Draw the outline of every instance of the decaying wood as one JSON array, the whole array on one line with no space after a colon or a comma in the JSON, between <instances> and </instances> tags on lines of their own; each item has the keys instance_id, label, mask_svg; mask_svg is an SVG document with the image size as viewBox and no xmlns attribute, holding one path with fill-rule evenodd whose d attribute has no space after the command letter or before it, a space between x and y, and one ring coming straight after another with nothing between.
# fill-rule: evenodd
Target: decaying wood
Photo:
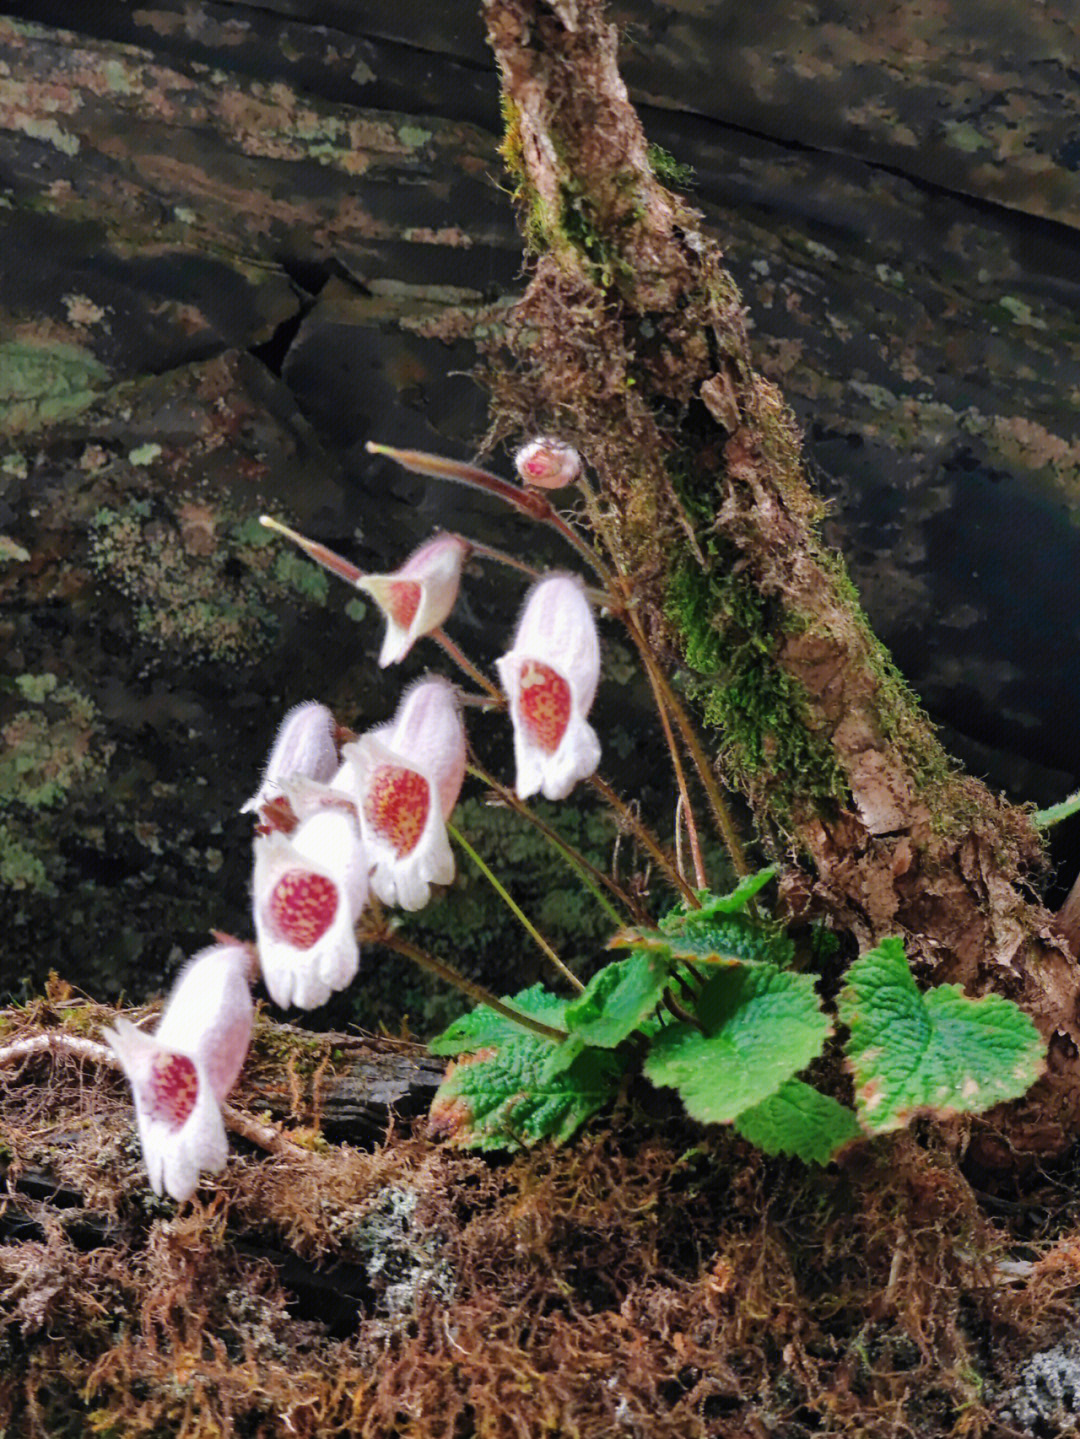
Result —
<instances>
[{"instance_id":1,"label":"decaying wood","mask_svg":"<svg viewBox=\"0 0 1080 1439\"><path fill-rule=\"evenodd\" d=\"M1027 814L956 771L890 667L817 530L821 509L803 474L797 428L779 393L752 365L742 304L715 242L701 233L698 214L659 183L617 67L617 36L596 0L486 0L485 11L511 120L506 149L539 258L509 327L510 365L496 365L493 381L500 430L555 430L581 447L599 477L620 569L635 576L638 612L660 646L693 675L695 638L672 609L672 556L701 555L685 538L688 496L711 499L709 521L696 523L698 539L721 551L704 577L738 571L773 615L759 656L790 695L791 715L840 775L833 794L769 761L778 741L765 719L756 766L726 732L714 737L722 765L741 782L763 831L802 856L809 878L789 877L791 902L825 911L864 943L897 931L907 936L927 978L1005 993L1029 1010L1050 1043L1051 1074L1022 1104L994 1117L1005 1150L1054 1151L1074 1135L1080 1111L1078 967L1033 890L1043 867L1040 842ZM740 622L718 611L706 622L723 640ZM697 677L716 694L726 675L697 668ZM679 490L672 479L673 461L690 473Z\"/></svg>"}]
</instances>

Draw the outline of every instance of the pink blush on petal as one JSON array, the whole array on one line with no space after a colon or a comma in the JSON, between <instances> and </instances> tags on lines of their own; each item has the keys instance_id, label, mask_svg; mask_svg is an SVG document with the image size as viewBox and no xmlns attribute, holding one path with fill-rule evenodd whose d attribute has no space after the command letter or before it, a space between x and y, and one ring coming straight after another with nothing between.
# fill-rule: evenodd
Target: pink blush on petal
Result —
<instances>
[{"instance_id":1,"label":"pink blush on petal","mask_svg":"<svg viewBox=\"0 0 1080 1439\"><path fill-rule=\"evenodd\" d=\"M364 816L375 832L389 843L399 859L406 857L416 846L424 832L430 807L430 793L427 781L417 772L408 768L384 764L379 767L371 777L364 803Z\"/></svg>"},{"instance_id":2,"label":"pink blush on petal","mask_svg":"<svg viewBox=\"0 0 1080 1439\"><path fill-rule=\"evenodd\" d=\"M557 750L569 723L572 706L569 684L553 669L537 660L524 660L521 665L519 691L519 710L522 723L536 745L546 753L552 754Z\"/></svg>"},{"instance_id":3,"label":"pink blush on petal","mask_svg":"<svg viewBox=\"0 0 1080 1439\"><path fill-rule=\"evenodd\" d=\"M269 896L268 907L270 925L279 937L296 949L305 950L314 946L330 927L337 913L338 893L335 883L319 874L301 870L290 870L279 879Z\"/></svg>"},{"instance_id":4,"label":"pink blush on petal","mask_svg":"<svg viewBox=\"0 0 1080 1439\"><path fill-rule=\"evenodd\" d=\"M195 1106L198 1093L198 1076L195 1066L188 1057L178 1054L160 1053L153 1058L146 1086L147 1109L153 1119L166 1125L172 1133L182 1128Z\"/></svg>"},{"instance_id":5,"label":"pink blush on petal","mask_svg":"<svg viewBox=\"0 0 1080 1439\"><path fill-rule=\"evenodd\" d=\"M393 622L403 629L408 630L418 610L422 595L421 585L417 582L405 580L391 580L388 584L388 601L387 610Z\"/></svg>"}]
</instances>

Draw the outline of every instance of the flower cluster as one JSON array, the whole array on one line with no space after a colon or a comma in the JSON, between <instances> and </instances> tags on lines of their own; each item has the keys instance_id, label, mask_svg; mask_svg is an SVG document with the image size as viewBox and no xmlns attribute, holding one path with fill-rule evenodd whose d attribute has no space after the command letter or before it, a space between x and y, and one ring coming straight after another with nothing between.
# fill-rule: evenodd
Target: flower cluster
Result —
<instances>
[{"instance_id":1,"label":"flower cluster","mask_svg":"<svg viewBox=\"0 0 1080 1439\"><path fill-rule=\"evenodd\" d=\"M238 1076L250 1038L252 1010L249 982L256 966L275 1005L310 1009L321 1005L355 978L359 963L357 924L372 895L382 904L414 912L430 902L432 887L452 884L456 870L447 828L465 776L467 746L457 691L446 679L427 676L407 690L392 720L353 737L318 701L297 705L282 722L257 791L241 808L257 815L252 886L255 947L231 940L204 951L185 968L152 1037L120 1018L106 1036L132 1085L143 1151L153 1188L183 1201L195 1191L200 1171L217 1171L225 1164L226 1146L220 1106ZM599 740L586 719L599 679L599 643L585 587L574 574L558 573L541 578L528 593L511 649L496 662L513 728L517 795L563 799L600 761ZM389 575L365 575L311 542L284 531L374 600L387 620L379 666L399 663L422 635L440 634L457 598L463 567L474 547L458 535L437 534ZM568 483L580 472L580 459L568 446L545 438L517 454L518 470L526 484L551 488Z\"/></svg>"}]
</instances>

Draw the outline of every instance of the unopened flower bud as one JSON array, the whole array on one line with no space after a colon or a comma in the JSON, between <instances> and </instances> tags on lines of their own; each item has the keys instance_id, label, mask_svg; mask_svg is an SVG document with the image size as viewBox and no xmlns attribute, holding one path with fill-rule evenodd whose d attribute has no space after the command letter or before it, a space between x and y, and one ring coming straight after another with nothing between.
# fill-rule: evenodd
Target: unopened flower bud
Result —
<instances>
[{"instance_id":1,"label":"unopened flower bud","mask_svg":"<svg viewBox=\"0 0 1080 1439\"><path fill-rule=\"evenodd\" d=\"M582 465L581 458L577 451L567 443L551 437L538 437L517 450L514 459L515 466L523 482L540 488L555 489L565 487L580 477Z\"/></svg>"},{"instance_id":2,"label":"unopened flower bud","mask_svg":"<svg viewBox=\"0 0 1080 1439\"><path fill-rule=\"evenodd\" d=\"M299 774L318 781L327 781L334 775L339 763L336 743L337 723L329 709L317 702L308 702L296 706L287 713L280 726L268 759L259 789L242 807L241 813L258 810L265 802L281 794L283 781Z\"/></svg>"}]
</instances>

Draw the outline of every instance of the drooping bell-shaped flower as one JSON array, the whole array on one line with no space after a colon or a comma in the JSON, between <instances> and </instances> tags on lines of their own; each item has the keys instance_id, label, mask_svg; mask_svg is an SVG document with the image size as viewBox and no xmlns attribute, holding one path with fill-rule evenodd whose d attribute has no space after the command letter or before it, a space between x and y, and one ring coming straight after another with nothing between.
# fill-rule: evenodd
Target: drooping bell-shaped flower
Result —
<instances>
[{"instance_id":1,"label":"drooping bell-shaped flower","mask_svg":"<svg viewBox=\"0 0 1080 1439\"><path fill-rule=\"evenodd\" d=\"M139 1136L152 1189L182 1202L195 1193L201 1171L220 1172L227 1159L227 1144L220 1106L238 1077L250 1040L254 1012L248 982L251 960L248 947L231 941L210 947L197 954L180 974L155 1034L148 1035L120 1016L104 1035L132 1085Z\"/></svg>"},{"instance_id":2,"label":"drooping bell-shaped flower","mask_svg":"<svg viewBox=\"0 0 1080 1439\"><path fill-rule=\"evenodd\" d=\"M328 805L300 823L292 834L270 833L256 838L253 886L253 912L262 977L274 1002L281 1007L315 1008L327 1001L331 993L351 983L360 962L354 925L367 900L367 865L355 816L341 808Z\"/></svg>"},{"instance_id":3,"label":"drooping bell-shaped flower","mask_svg":"<svg viewBox=\"0 0 1080 1439\"><path fill-rule=\"evenodd\" d=\"M317 702L306 702L289 710L280 726L268 759L259 789L242 807L241 813L259 810L264 803L280 795L283 781L298 774L319 781L331 779L339 764L336 742L337 724L329 709Z\"/></svg>"},{"instance_id":4,"label":"drooping bell-shaped flower","mask_svg":"<svg viewBox=\"0 0 1080 1439\"><path fill-rule=\"evenodd\" d=\"M466 766L466 738L452 687L442 679L421 680L406 693L392 722L372 730L342 750L356 789L362 834L371 870L371 888L382 902L409 910L418 910L429 902L431 884L451 884L456 869L445 826L458 797Z\"/></svg>"},{"instance_id":5,"label":"drooping bell-shaped flower","mask_svg":"<svg viewBox=\"0 0 1080 1439\"><path fill-rule=\"evenodd\" d=\"M527 484L546 489L562 488L574 482L581 474L581 458L577 451L567 443L551 437L537 437L517 450L514 457L515 466L520 477Z\"/></svg>"},{"instance_id":6,"label":"drooping bell-shaped flower","mask_svg":"<svg viewBox=\"0 0 1080 1439\"><path fill-rule=\"evenodd\" d=\"M514 731L517 795L524 799L540 790L548 800L564 799L578 781L594 773L600 758L600 742L586 719L598 684L600 659L596 626L580 579L570 574L557 574L540 581L528 595L511 650L495 662L508 699Z\"/></svg>"},{"instance_id":7,"label":"drooping bell-shaped flower","mask_svg":"<svg viewBox=\"0 0 1080 1439\"><path fill-rule=\"evenodd\" d=\"M462 568L471 548L465 540L454 534L439 534L417 549L396 572L385 575L367 575L355 581L357 587L370 595L380 607L387 621L387 628L378 662L384 668L401 660L418 638L441 626L450 613L456 601Z\"/></svg>"}]
</instances>

